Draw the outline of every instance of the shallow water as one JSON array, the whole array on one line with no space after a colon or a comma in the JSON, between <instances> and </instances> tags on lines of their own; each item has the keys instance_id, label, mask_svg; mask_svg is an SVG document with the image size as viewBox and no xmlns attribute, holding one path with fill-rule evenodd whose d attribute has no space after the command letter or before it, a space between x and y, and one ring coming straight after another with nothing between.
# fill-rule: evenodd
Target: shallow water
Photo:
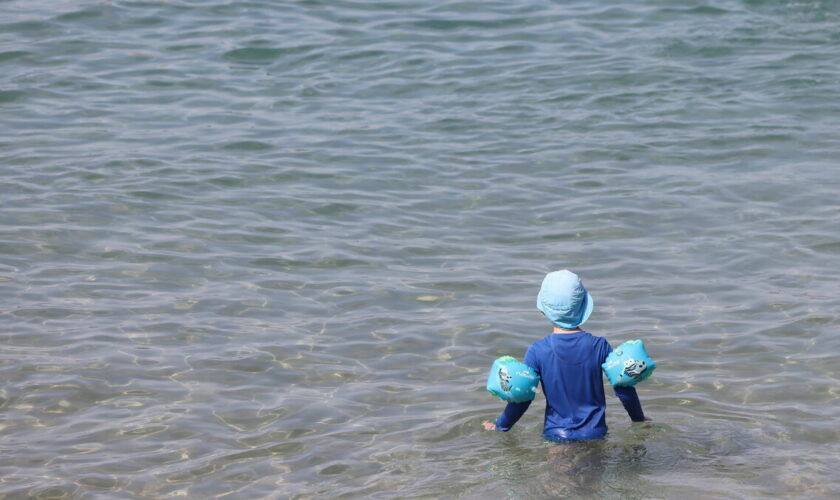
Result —
<instances>
[{"instance_id":1,"label":"shallow water","mask_svg":"<svg viewBox=\"0 0 840 500\"><path fill-rule=\"evenodd\" d=\"M2 1L0 14L0 497L248 498L837 498L840 454L837 285L840 274L840 173L840 4L826 1L546 1L170 1ZM516 355L549 330L533 302L544 272L570 267L583 277L597 304L587 329L617 343L642 337L660 368L639 390L651 427L631 427L615 398L609 397L607 440L558 448L541 442L541 402L509 433L486 433L479 425L502 409L482 388L486 371L496 356Z\"/></svg>"}]
</instances>

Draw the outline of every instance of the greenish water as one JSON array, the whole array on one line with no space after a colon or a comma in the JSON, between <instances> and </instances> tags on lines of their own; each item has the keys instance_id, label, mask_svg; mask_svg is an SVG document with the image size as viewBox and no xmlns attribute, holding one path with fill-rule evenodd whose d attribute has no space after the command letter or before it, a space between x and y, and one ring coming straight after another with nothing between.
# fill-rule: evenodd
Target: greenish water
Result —
<instances>
[{"instance_id":1,"label":"greenish water","mask_svg":"<svg viewBox=\"0 0 840 500\"><path fill-rule=\"evenodd\" d=\"M840 4L832 1L733 0L551 1L24 1L2 1L0 10L0 498L837 498L840 446L838 283L840 279ZM604 441L557 448L541 442L541 399L511 433L486 433L479 426L502 409L482 388L486 371L498 355L517 355L550 330L533 303L544 272L570 267L583 277L597 304L587 328L614 343L642 337L658 365L657 373L638 390L652 427L631 427L615 397L608 400L609 437Z\"/></svg>"}]
</instances>

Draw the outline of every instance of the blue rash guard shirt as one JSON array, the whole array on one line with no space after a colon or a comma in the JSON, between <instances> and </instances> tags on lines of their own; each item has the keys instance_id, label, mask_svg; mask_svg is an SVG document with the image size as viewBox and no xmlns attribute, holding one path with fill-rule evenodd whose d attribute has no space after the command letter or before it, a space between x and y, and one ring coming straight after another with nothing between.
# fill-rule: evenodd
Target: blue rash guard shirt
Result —
<instances>
[{"instance_id":1,"label":"blue rash guard shirt","mask_svg":"<svg viewBox=\"0 0 840 500\"><path fill-rule=\"evenodd\" d=\"M606 405L601 365L613 349L604 338L582 331L573 333L552 334L532 344L526 352L524 363L530 366L540 375L543 392L546 398L543 438L556 442L580 439L596 439L604 437L608 430L605 418ZM613 387L616 394L633 422L644 421L644 415L634 387ZM496 421L496 430L507 431L516 423L529 407L531 402L519 403L509 403Z\"/></svg>"}]
</instances>

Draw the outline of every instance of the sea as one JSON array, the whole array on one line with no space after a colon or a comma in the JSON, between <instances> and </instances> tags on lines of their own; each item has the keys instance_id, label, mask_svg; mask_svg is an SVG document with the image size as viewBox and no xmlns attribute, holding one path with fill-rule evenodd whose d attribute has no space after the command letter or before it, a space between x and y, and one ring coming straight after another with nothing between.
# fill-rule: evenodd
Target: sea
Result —
<instances>
[{"instance_id":1,"label":"sea","mask_svg":"<svg viewBox=\"0 0 840 500\"><path fill-rule=\"evenodd\" d=\"M819 0L0 0L0 499L560 499L840 498L840 1ZM586 329L615 345L641 338L658 368L637 390L649 422L633 425L612 391L607 390L609 436L602 440L559 445L542 441L543 394L510 432L485 431L505 405L484 389L489 368L500 355L521 358L529 345L552 332L534 301L544 274L561 268L577 272L596 302Z\"/></svg>"}]
</instances>

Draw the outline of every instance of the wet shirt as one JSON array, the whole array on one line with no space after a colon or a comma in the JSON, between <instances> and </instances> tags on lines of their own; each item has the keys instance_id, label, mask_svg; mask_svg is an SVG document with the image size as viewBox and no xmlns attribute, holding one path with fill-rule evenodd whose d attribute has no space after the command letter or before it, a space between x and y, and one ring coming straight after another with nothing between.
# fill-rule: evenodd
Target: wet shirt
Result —
<instances>
[{"instance_id":1,"label":"wet shirt","mask_svg":"<svg viewBox=\"0 0 840 500\"><path fill-rule=\"evenodd\" d=\"M552 334L532 344L526 353L524 361L540 375L542 388L546 399L544 430L545 440L560 441L578 439L597 439L605 436L608 430L605 418L606 405L601 365L613 349L604 338L591 335L586 331L566 334ZM644 421L644 415L635 389L631 387L615 387L614 391L633 421ZM496 429L503 431L509 430L528 409L530 402L522 403L509 403L496 422Z\"/></svg>"}]
</instances>

